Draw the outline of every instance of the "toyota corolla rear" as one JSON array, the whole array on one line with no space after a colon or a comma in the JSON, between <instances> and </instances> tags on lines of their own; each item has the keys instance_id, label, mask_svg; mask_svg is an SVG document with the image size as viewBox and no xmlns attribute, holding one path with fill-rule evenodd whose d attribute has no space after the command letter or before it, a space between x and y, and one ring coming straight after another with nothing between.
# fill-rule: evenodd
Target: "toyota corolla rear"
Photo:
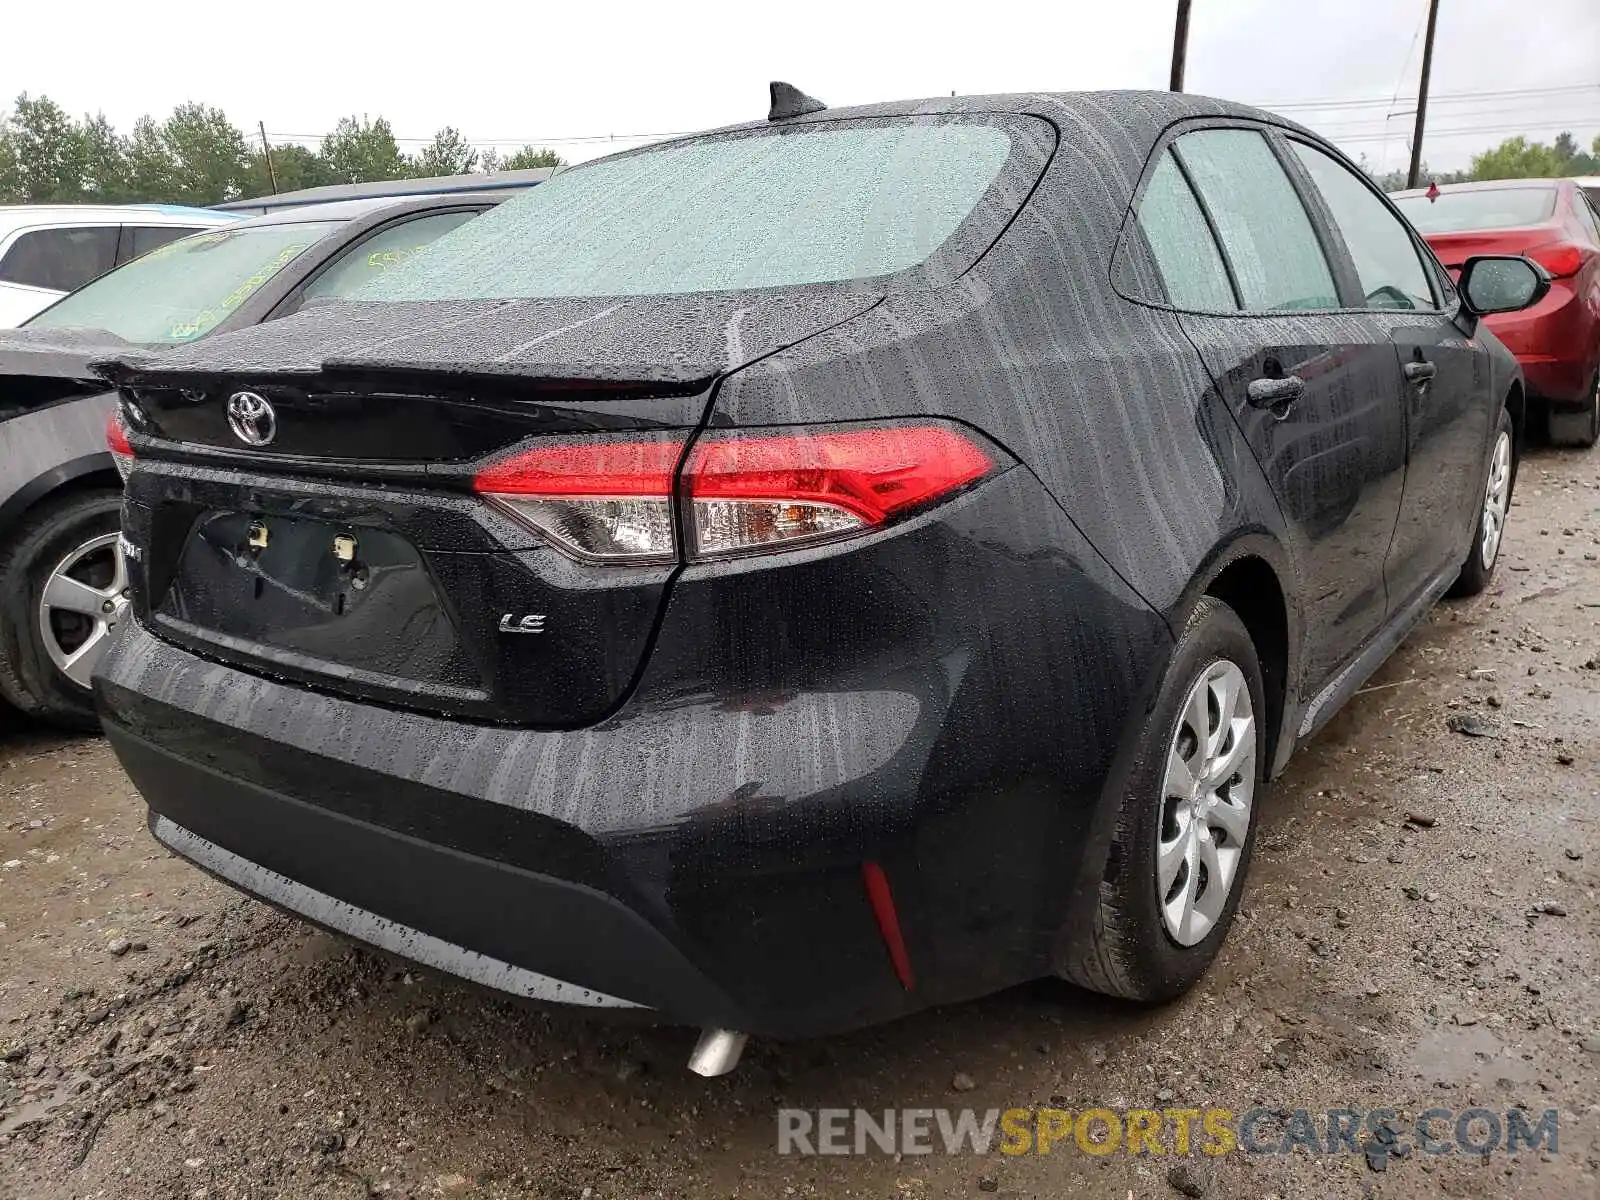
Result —
<instances>
[{"instance_id":1,"label":"toyota corolla rear","mask_svg":"<svg viewBox=\"0 0 1600 1200\"><path fill-rule=\"evenodd\" d=\"M827 408L860 387L867 345L852 336L861 316L894 294L932 319L982 320L981 291L951 288L1000 237L1053 153L1054 130L1032 117L988 114L797 122L695 139L574 169L448 235L357 298L149 362L114 365L123 411L112 438L129 471L124 525L137 621L108 657L96 687L111 743L149 804L154 836L211 873L316 923L473 980L543 1001L652 1010L671 1020L783 1035L845 1028L1044 973L1075 889L1093 815L1127 716L1171 641L1163 623L1098 557L1031 472L927 380L919 411L883 414L862 394L859 421L807 422L805 395L788 396L791 421L739 427L718 411L718 389L742 368L825 333L837 349ZM1079 737L1038 738L1037 713L1066 703Z\"/></svg>"},{"instance_id":2,"label":"toyota corolla rear","mask_svg":"<svg viewBox=\"0 0 1600 1200\"><path fill-rule=\"evenodd\" d=\"M1588 401L1600 360L1600 247L1567 206L1584 202L1581 196L1564 197L1558 182L1509 180L1398 194L1395 202L1420 231L1454 279L1467 257L1484 254L1522 254L1543 265L1553 278L1548 295L1529 309L1487 317L1486 324L1519 360L1530 388L1541 399L1567 405Z\"/></svg>"}]
</instances>

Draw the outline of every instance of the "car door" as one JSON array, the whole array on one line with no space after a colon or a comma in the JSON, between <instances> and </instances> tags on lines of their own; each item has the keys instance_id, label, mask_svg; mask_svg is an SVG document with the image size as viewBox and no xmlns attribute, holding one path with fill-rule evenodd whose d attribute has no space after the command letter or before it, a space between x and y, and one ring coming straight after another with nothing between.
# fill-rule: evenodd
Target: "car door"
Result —
<instances>
[{"instance_id":1,"label":"car door","mask_svg":"<svg viewBox=\"0 0 1600 1200\"><path fill-rule=\"evenodd\" d=\"M1372 320L1386 325L1402 370L1407 466L1399 519L1386 557L1385 572L1392 610L1407 609L1425 593L1447 585L1461 563L1480 509L1484 462L1499 400L1490 398L1487 351L1456 322L1456 297L1445 293L1414 233L1377 190L1332 154L1299 138L1288 140L1293 158L1351 259L1361 303Z\"/></svg>"},{"instance_id":2,"label":"car door","mask_svg":"<svg viewBox=\"0 0 1600 1200\"><path fill-rule=\"evenodd\" d=\"M6 285L7 292L0 326L16 325L114 266L118 232L117 225L78 225L28 229L17 232L0 253L0 285Z\"/></svg>"},{"instance_id":3,"label":"car door","mask_svg":"<svg viewBox=\"0 0 1600 1200\"><path fill-rule=\"evenodd\" d=\"M1258 127L1233 125L1187 131L1172 141L1155 169L1175 203L1196 208L1202 233L1145 232L1163 275L1170 280L1204 237L1226 269L1221 296L1174 298L1183 325L1252 448L1286 519L1299 578L1290 584L1298 596L1305 630L1301 686L1311 691L1334 673L1381 625L1388 609L1382 564L1400 507L1404 468L1404 430L1399 398L1400 376L1386 321L1341 311L1339 267L1267 136ZM1148 188L1140 210L1144 226L1150 197Z\"/></svg>"}]
</instances>

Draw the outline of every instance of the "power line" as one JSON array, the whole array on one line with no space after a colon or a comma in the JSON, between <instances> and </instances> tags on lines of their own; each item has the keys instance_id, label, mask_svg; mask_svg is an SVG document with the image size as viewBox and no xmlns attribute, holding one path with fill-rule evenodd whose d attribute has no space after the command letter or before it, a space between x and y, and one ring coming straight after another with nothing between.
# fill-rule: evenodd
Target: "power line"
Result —
<instances>
[{"instance_id":1,"label":"power line","mask_svg":"<svg viewBox=\"0 0 1600 1200\"><path fill-rule=\"evenodd\" d=\"M667 131L573 135L530 135L487 137L462 135L464 141L476 146L601 144L665 139L692 135L700 130ZM1590 93L1600 98L1600 83L1536 88L1443 93L1429 97L1431 106L1511 100L1525 101ZM1398 101L1394 96L1368 99L1342 99L1256 104L1261 108L1277 112L1289 112L1313 110L1330 111L1391 107ZM298 142L320 141L333 135L335 130L318 133L269 131L269 137ZM432 144L434 137L394 136L395 143L407 146ZM1557 124L1533 113L1524 118L1530 122ZM1355 121L1377 121L1378 115L1368 117L1354 116ZM1468 116L1471 112L1457 111L1451 115Z\"/></svg>"},{"instance_id":2,"label":"power line","mask_svg":"<svg viewBox=\"0 0 1600 1200\"><path fill-rule=\"evenodd\" d=\"M1451 136L1462 136L1504 133L1525 133L1530 127L1526 121L1514 124L1500 125L1486 125L1429 130L1428 135L1430 139ZM1374 142L1406 136L1400 132L1345 135L1330 139L1340 144ZM1600 124L1600 114L1577 121L1567 121L1549 122L1550 126L1565 125L1570 126L1591 123Z\"/></svg>"},{"instance_id":3,"label":"power line","mask_svg":"<svg viewBox=\"0 0 1600 1200\"><path fill-rule=\"evenodd\" d=\"M1534 98L1581 93L1600 93L1600 84L1583 84L1552 87L1470 92L1442 93L1430 97L1430 103L1435 105L1484 100L1518 98ZM1253 106L1276 112L1298 111L1311 109L1328 110L1387 106L1397 101L1389 96L1369 99L1341 99L1310 101L1255 102Z\"/></svg>"}]
</instances>

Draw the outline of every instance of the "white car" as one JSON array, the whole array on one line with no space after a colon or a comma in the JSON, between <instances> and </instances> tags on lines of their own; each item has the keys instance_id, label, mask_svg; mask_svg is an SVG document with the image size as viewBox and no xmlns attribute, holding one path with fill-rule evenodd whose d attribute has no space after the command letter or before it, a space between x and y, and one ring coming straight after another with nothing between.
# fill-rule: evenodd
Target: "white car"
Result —
<instances>
[{"instance_id":1,"label":"white car","mask_svg":"<svg viewBox=\"0 0 1600 1200\"><path fill-rule=\"evenodd\" d=\"M0 206L0 328L12 328L88 281L163 244L201 230L234 223L241 215L188 207L148 204L144 205L96 205Z\"/></svg>"}]
</instances>

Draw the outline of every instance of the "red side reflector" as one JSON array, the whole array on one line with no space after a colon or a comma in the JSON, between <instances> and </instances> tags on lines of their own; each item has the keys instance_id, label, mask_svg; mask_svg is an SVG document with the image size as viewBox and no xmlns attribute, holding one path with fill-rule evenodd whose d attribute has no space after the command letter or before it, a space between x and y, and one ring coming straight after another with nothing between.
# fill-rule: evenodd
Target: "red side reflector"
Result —
<instances>
[{"instance_id":1,"label":"red side reflector","mask_svg":"<svg viewBox=\"0 0 1600 1200\"><path fill-rule=\"evenodd\" d=\"M1526 256L1543 266L1553 277L1562 278L1574 275L1579 271L1583 264L1582 248L1574 243L1553 242L1531 248L1526 252Z\"/></svg>"},{"instance_id":2,"label":"red side reflector","mask_svg":"<svg viewBox=\"0 0 1600 1200\"><path fill-rule=\"evenodd\" d=\"M696 444L685 471L693 500L755 499L830 505L854 514L867 524L878 524L891 516L952 492L986 475L993 466L989 458L975 443L945 426L890 426L851 430L797 431L777 436L706 437Z\"/></svg>"},{"instance_id":3,"label":"red side reflector","mask_svg":"<svg viewBox=\"0 0 1600 1200\"><path fill-rule=\"evenodd\" d=\"M474 478L474 490L483 493L575 497L650 496L668 498L672 495L674 475L684 444L678 440L579 442L532 448L488 466Z\"/></svg>"},{"instance_id":4,"label":"red side reflector","mask_svg":"<svg viewBox=\"0 0 1600 1200\"><path fill-rule=\"evenodd\" d=\"M106 439L109 450L114 454L132 456L133 452L118 414L114 411L108 419L106 430Z\"/></svg>"},{"instance_id":5,"label":"red side reflector","mask_svg":"<svg viewBox=\"0 0 1600 1200\"><path fill-rule=\"evenodd\" d=\"M914 990L915 982L886 874L878 863L869 861L862 864L863 879L869 902L896 975L905 990Z\"/></svg>"}]
</instances>

